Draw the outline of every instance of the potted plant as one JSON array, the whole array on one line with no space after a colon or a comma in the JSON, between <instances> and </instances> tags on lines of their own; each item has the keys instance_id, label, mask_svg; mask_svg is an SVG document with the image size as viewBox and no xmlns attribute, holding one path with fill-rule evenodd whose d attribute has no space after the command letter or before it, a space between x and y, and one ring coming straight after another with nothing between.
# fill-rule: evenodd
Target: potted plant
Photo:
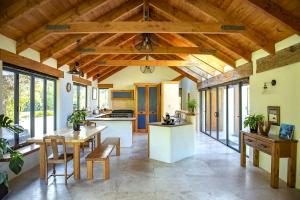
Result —
<instances>
[{"instance_id":1,"label":"potted plant","mask_svg":"<svg viewBox=\"0 0 300 200\"><path fill-rule=\"evenodd\" d=\"M68 119L69 122L73 124L73 130L76 131L80 131L80 123L81 125L84 121L86 116L87 115L85 110L77 110L72 113L72 114Z\"/></svg>"},{"instance_id":2,"label":"potted plant","mask_svg":"<svg viewBox=\"0 0 300 200\"><path fill-rule=\"evenodd\" d=\"M187 102L187 104L188 110L193 113L195 112L195 108L197 107L197 101L194 99L190 100Z\"/></svg>"},{"instance_id":3,"label":"potted plant","mask_svg":"<svg viewBox=\"0 0 300 200\"><path fill-rule=\"evenodd\" d=\"M15 150L10 147L8 142L5 138L0 138L0 159L4 159L3 158L5 154L10 154L9 167L9 168L13 173L18 174L22 169L22 167L24 163L22 154ZM17 125L12 125L12 120L8 117L2 114L0 116L0 129L5 128L14 134L18 134L24 131L24 130L21 126ZM8 173L5 171L0 171L0 199L2 199L8 192Z\"/></svg>"},{"instance_id":4,"label":"potted plant","mask_svg":"<svg viewBox=\"0 0 300 200\"><path fill-rule=\"evenodd\" d=\"M252 133L257 133L258 128L258 124L259 122L263 122L264 120L264 116L262 115L257 115L253 114L255 115L250 115L245 118L244 124L244 128L246 128L248 125L250 129L251 134Z\"/></svg>"}]
</instances>

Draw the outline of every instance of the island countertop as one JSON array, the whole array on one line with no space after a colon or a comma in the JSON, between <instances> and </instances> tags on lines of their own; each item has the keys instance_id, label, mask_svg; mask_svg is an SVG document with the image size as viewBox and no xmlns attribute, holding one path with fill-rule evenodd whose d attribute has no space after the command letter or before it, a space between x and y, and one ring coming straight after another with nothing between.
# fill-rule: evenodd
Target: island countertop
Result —
<instances>
[{"instance_id":1,"label":"island countertop","mask_svg":"<svg viewBox=\"0 0 300 200\"><path fill-rule=\"evenodd\" d=\"M163 125L162 122L152 122L154 123L149 123L149 125L155 126L168 127L172 128L173 127L183 126L188 125L193 125L191 123L185 122L178 122L173 125Z\"/></svg>"},{"instance_id":2,"label":"island countertop","mask_svg":"<svg viewBox=\"0 0 300 200\"><path fill-rule=\"evenodd\" d=\"M125 118L126 117L122 118L114 118L98 117L93 116L89 117L86 117L86 120L89 121L133 121L137 119L135 117L131 117Z\"/></svg>"}]
</instances>

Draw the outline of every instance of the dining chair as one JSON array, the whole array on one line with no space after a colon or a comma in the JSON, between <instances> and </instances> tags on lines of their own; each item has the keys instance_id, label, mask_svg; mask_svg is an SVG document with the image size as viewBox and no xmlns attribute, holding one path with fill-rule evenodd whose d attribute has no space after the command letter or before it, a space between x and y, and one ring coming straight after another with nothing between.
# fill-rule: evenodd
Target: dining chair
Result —
<instances>
[{"instance_id":1,"label":"dining chair","mask_svg":"<svg viewBox=\"0 0 300 200\"><path fill-rule=\"evenodd\" d=\"M46 164L45 168L46 172L46 176L45 181L47 185L48 183L48 179L52 176L53 176L55 180L56 176L64 176L65 180L65 184L67 184L67 179L71 177L74 173L68 174L67 169L67 163L72 160L73 160L73 154L71 153L67 153L66 148L65 137L63 136L44 136L43 141L44 144L46 148L45 155ZM59 164L64 164L64 174L56 174L56 165ZM53 168L53 172L49 177L48 174L48 165L52 163ZM50 155L48 157L48 150ZM62 148L62 153L61 150L61 146ZM50 148L47 147L51 146L50 147Z\"/></svg>"}]
</instances>

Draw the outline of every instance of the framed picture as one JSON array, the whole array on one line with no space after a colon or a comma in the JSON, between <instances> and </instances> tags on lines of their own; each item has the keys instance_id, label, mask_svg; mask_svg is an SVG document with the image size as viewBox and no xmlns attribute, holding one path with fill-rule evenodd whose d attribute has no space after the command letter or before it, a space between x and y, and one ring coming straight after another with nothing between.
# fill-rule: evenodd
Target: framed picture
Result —
<instances>
[{"instance_id":1,"label":"framed picture","mask_svg":"<svg viewBox=\"0 0 300 200\"><path fill-rule=\"evenodd\" d=\"M92 91L92 100L96 100L97 98L97 88L94 88L93 86Z\"/></svg>"},{"instance_id":2,"label":"framed picture","mask_svg":"<svg viewBox=\"0 0 300 200\"><path fill-rule=\"evenodd\" d=\"M280 107L278 106L268 106L267 109L268 116L268 120L272 125L276 125L279 126L280 124Z\"/></svg>"},{"instance_id":3,"label":"framed picture","mask_svg":"<svg viewBox=\"0 0 300 200\"><path fill-rule=\"evenodd\" d=\"M279 133L279 137L282 138L291 140L292 139L295 127L294 125L285 124L281 124Z\"/></svg>"}]
</instances>

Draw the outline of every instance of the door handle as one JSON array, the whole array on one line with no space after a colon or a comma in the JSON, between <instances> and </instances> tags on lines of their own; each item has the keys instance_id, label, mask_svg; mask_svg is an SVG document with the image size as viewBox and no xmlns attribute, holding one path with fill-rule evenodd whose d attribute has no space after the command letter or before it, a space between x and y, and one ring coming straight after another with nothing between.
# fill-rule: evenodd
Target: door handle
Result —
<instances>
[{"instance_id":1,"label":"door handle","mask_svg":"<svg viewBox=\"0 0 300 200\"><path fill-rule=\"evenodd\" d=\"M214 112L214 117L219 117L219 113L218 112Z\"/></svg>"}]
</instances>

